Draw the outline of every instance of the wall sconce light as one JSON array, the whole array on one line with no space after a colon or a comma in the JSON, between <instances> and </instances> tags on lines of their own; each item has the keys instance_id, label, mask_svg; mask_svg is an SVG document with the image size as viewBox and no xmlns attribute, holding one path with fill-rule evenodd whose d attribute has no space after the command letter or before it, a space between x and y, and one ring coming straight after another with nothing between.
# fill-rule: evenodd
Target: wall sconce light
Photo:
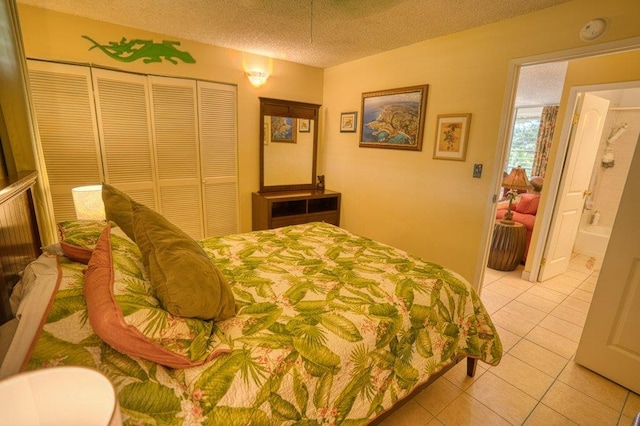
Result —
<instances>
[{"instance_id":1,"label":"wall sconce light","mask_svg":"<svg viewBox=\"0 0 640 426\"><path fill-rule=\"evenodd\" d=\"M247 77L251 84L255 87L259 87L265 84L268 78L269 78L269 74L265 72L255 71L248 71L250 72L246 72Z\"/></svg>"},{"instance_id":2,"label":"wall sconce light","mask_svg":"<svg viewBox=\"0 0 640 426\"><path fill-rule=\"evenodd\" d=\"M77 219L82 220L105 220L106 218L104 204L102 200L102 185L91 185L89 186L85 186L72 188L73 201Z\"/></svg>"}]
</instances>

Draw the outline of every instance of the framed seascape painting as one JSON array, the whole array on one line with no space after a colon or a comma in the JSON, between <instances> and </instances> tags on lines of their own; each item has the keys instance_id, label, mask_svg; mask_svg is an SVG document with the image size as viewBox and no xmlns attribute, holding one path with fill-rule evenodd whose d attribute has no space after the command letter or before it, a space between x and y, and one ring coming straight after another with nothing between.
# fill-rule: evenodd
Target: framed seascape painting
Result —
<instances>
[{"instance_id":1,"label":"framed seascape painting","mask_svg":"<svg viewBox=\"0 0 640 426\"><path fill-rule=\"evenodd\" d=\"M341 114L340 127L340 132L356 132L357 122L357 112L345 112Z\"/></svg>"},{"instance_id":2,"label":"framed seascape painting","mask_svg":"<svg viewBox=\"0 0 640 426\"><path fill-rule=\"evenodd\" d=\"M415 86L381 91L362 93L362 109L360 131L360 147L372 147L420 151L422 146L428 89L428 85Z\"/></svg>"},{"instance_id":3,"label":"framed seascape painting","mask_svg":"<svg viewBox=\"0 0 640 426\"><path fill-rule=\"evenodd\" d=\"M462 114L445 114L437 116L436 136L433 159L439 159L465 161L468 141L471 118L471 113L464 113Z\"/></svg>"},{"instance_id":4,"label":"framed seascape painting","mask_svg":"<svg viewBox=\"0 0 640 426\"><path fill-rule=\"evenodd\" d=\"M296 143L296 119L291 117L283 117L273 116L271 119L270 140L271 142L286 143Z\"/></svg>"}]
</instances>

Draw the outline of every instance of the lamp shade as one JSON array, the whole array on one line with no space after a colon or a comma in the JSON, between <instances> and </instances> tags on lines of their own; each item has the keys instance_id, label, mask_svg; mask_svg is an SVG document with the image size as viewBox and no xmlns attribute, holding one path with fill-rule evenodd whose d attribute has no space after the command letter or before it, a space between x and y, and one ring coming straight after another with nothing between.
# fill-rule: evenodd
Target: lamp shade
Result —
<instances>
[{"instance_id":1,"label":"lamp shade","mask_svg":"<svg viewBox=\"0 0 640 426\"><path fill-rule=\"evenodd\" d=\"M255 87L259 87L265 84L268 78L269 78L269 74L265 72L257 71L250 71L246 73L247 77L251 84Z\"/></svg>"},{"instance_id":2,"label":"lamp shade","mask_svg":"<svg viewBox=\"0 0 640 426\"><path fill-rule=\"evenodd\" d=\"M107 377L95 370L82 367L64 366L30 371L12 376L0 382L0 411L2 415L1 424L30 426L45 425L121 426L122 422L120 410L114 387Z\"/></svg>"},{"instance_id":3,"label":"lamp shade","mask_svg":"<svg viewBox=\"0 0 640 426\"><path fill-rule=\"evenodd\" d=\"M105 220L106 216L105 211L104 204L102 200L102 185L91 185L89 186L85 186L73 188L72 191L73 201L77 219L84 220Z\"/></svg>"},{"instance_id":4,"label":"lamp shade","mask_svg":"<svg viewBox=\"0 0 640 426\"><path fill-rule=\"evenodd\" d=\"M519 166L512 169L508 176L505 177L502 182L502 186L511 190L528 190L531 186L526 175L526 171Z\"/></svg>"}]
</instances>

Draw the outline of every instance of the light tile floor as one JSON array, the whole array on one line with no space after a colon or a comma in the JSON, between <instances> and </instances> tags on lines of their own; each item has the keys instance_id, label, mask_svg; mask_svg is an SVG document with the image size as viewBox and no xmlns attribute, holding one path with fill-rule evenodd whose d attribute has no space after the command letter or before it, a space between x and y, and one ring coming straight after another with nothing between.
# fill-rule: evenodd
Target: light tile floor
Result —
<instances>
[{"instance_id":1,"label":"light tile floor","mask_svg":"<svg viewBox=\"0 0 640 426\"><path fill-rule=\"evenodd\" d=\"M479 425L566 425L631 426L635 415L640 411L640 396L573 362L599 272L600 262L594 258L574 254L568 272L543 283L532 283L521 279L522 266L512 272L502 272L487 268L481 297L497 328L503 343L504 353L501 363L493 368L479 361L475 378L466 377L466 362L460 363L381 423L386 426Z\"/></svg>"}]
</instances>

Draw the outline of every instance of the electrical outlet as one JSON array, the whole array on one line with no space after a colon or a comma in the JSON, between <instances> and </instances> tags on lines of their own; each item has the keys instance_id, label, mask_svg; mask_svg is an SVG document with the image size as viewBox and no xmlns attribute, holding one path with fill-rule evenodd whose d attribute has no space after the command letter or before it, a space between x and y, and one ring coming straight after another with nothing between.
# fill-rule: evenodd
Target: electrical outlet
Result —
<instances>
[{"instance_id":1,"label":"electrical outlet","mask_svg":"<svg viewBox=\"0 0 640 426\"><path fill-rule=\"evenodd\" d=\"M483 166L483 164L474 164L473 169L473 178L481 178Z\"/></svg>"}]
</instances>

